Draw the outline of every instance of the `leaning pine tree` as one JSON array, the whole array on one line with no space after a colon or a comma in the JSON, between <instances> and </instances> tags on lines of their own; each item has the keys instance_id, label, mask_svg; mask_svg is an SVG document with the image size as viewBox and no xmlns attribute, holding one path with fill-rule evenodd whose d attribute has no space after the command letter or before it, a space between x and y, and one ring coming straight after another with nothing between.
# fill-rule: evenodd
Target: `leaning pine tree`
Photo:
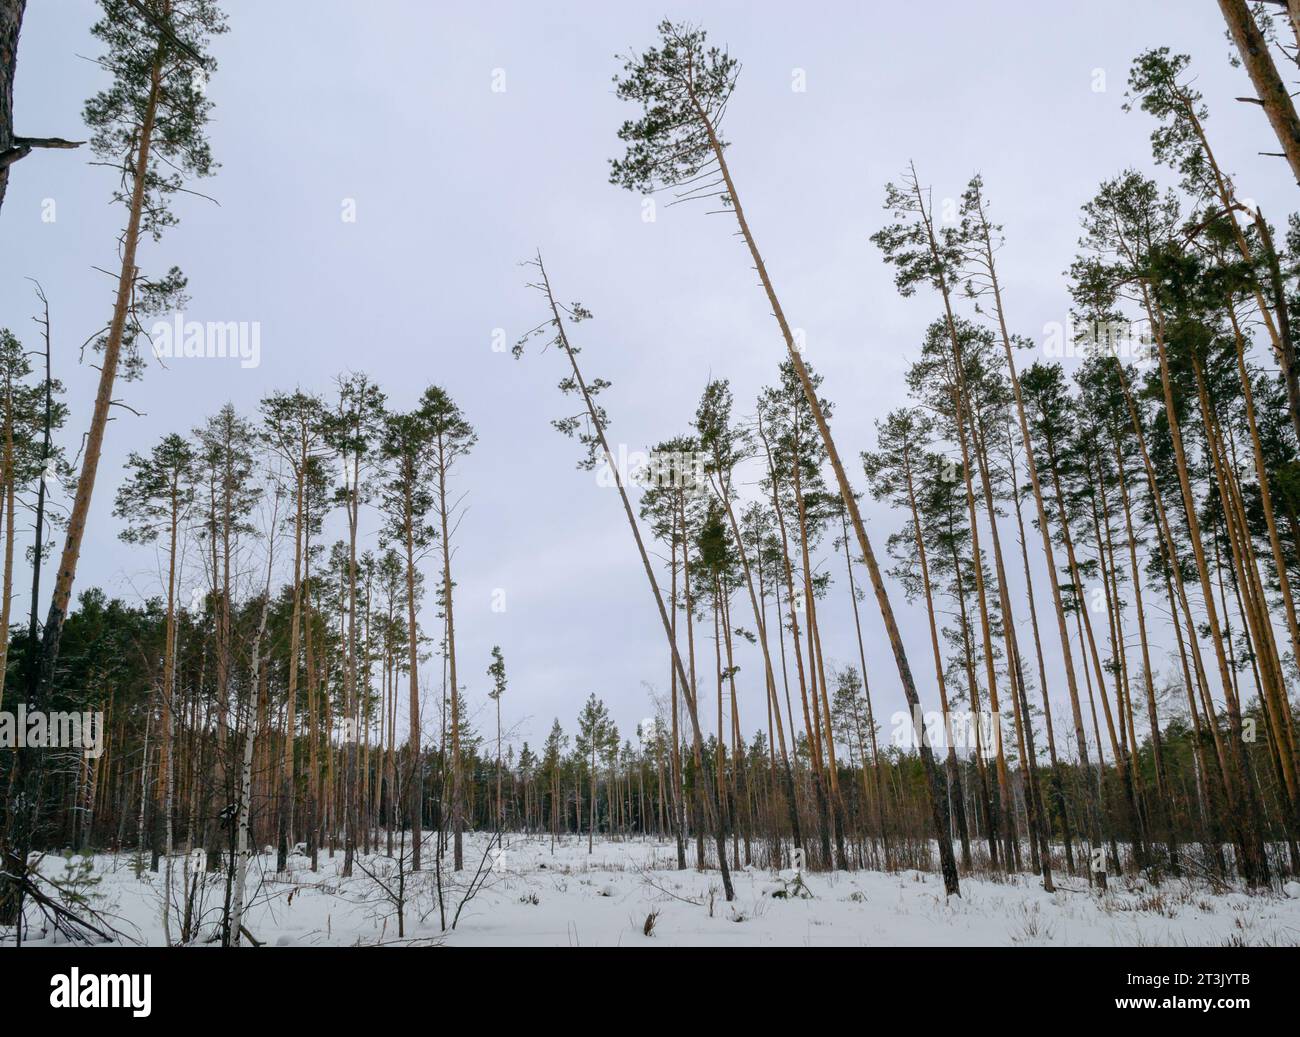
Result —
<instances>
[{"instance_id":1,"label":"leaning pine tree","mask_svg":"<svg viewBox=\"0 0 1300 1037\"><path fill-rule=\"evenodd\" d=\"M109 49L100 63L115 74L111 86L86 103L85 118L94 131L93 147L101 160L119 169L122 177L114 199L127 207L127 226L120 240L121 264L112 319L96 346L102 353L100 380L50 609L43 634L40 690L48 691L75 574L119 368L125 366L129 376L140 359L135 349L142 334L141 318L179 304L185 281L175 267L161 280L144 279L135 263L139 241L146 233L158 241L164 229L178 221L167 205L172 195L182 190L186 178L210 176L216 168L204 131L212 105L205 95L206 81L217 65L206 49L211 36L226 31L225 18L214 0L100 0L105 14L92 31Z\"/></svg>"},{"instance_id":2,"label":"leaning pine tree","mask_svg":"<svg viewBox=\"0 0 1300 1037\"><path fill-rule=\"evenodd\" d=\"M552 424L564 434L577 437L587 450L580 464L586 470L594 469L602 456L610 468L635 540L641 560L653 593L672 657L674 671L681 685L691 721L694 746L698 759L704 751L698 714L696 690L682 662L671 622L622 478L606 437L607 414L594 398L611 383L601 379L586 382L577 363L577 350L570 342L560 304L556 302L539 253L532 263L537 267L539 280L532 285L545 296L550 315L544 322L521 338L512 351L517 359L530 338L552 334L548 341L562 349L572 371L558 383L562 393L580 396L584 410L577 415L558 419ZM716 783L701 778L707 793L720 871L726 899L734 900L734 892L726 857L725 827L721 804L721 792ZM576 303L562 311L575 323L592 317L590 311Z\"/></svg>"},{"instance_id":3,"label":"leaning pine tree","mask_svg":"<svg viewBox=\"0 0 1300 1037\"><path fill-rule=\"evenodd\" d=\"M704 30L664 20L659 26L660 46L626 60L622 76L615 78L617 96L642 105L642 118L624 123L618 135L627 145L625 157L612 161L611 182L645 194L659 187L683 187L678 200L718 197L733 213L813 413L869 573L913 717L920 716L919 697L885 584L851 487L802 358L748 224L724 153L728 143L720 137L720 123L740 72L737 61L716 47L706 47ZM944 809L943 783L923 730L918 726L918 742L926 774L932 817L947 894L959 894L958 874Z\"/></svg>"},{"instance_id":4,"label":"leaning pine tree","mask_svg":"<svg viewBox=\"0 0 1300 1037\"><path fill-rule=\"evenodd\" d=\"M84 441L80 471L42 641L38 668L33 672L28 707L40 711L49 696L88 515L119 368L126 366L128 376L139 359L135 349L142 332L141 320L179 305L184 279L175 267L157 281L142 276L135 260L142 235L159 239L163 230L177 221L168 204L188 178L210 175L216 167L204 132L211 107L204 88L217 63L206 51L212 36L226 31L225 17L215 0L99 0L104 13L91 32L107 49L99 64L113 76L109 86L87 102L84 116L93 133L95 155L121 173L113 198L127 208L127 224L119 240L120 268L111 320L95 346L101 354L99 382L91 423ZM12 923L19 909L20 888L25 884L26 857L40 796L39 754L19 753L10 787L26 808L9 812L9 826L3 837L4 878L0 891L0 924Z\"/></svg>"}]
</instances>

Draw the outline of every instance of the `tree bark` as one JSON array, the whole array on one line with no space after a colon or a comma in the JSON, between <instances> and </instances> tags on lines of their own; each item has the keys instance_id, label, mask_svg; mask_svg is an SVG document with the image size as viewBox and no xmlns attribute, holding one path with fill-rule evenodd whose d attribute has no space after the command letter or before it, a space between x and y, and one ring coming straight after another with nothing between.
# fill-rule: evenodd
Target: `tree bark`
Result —
<instances>
[{"instance_id":1,"label":"tree bark","mask_svg":"<svg viewBox=\"0 0 1300 1037\"><path fill-rule=\"evenodd\" d=\"M744 215L743 209L712 122L692 91L691 98L715 156L742 235L745 241L819 430L865 561L908 703L914 717L920 716L920 701L906 652L879 565L866 533L854 493L848 480L811 381ZM943 791L933 753L922 726L917 738L930 796L931 818L939 849L946 893L959 896L960 890L956 862L943 808Z\"/></svg>"},{"instance_id":2,"label":"tree bark","mask_svg":"<svg viewBox=\"0 0 1300 1037\"><path fill-rule=\"evenodd\" d=\"M420 870L422 833L422 772L420 762L420 710L418 676L418 639L415 604L415 569L413 523L408 502L404 525L406 561L407 617L407 646L409 674L409 719L408 750L411 776L407 792L413 845L412 854L412 868L416 871Z\"/></svg>"},{"instance_id":3,"label":"tree bark","mask_svg":"<svg viewBox=\"0 0 1300 1037\"><path fill-rule=\"evenodd\" d=\"M676 671L682 684L692 725L697 760L702 753L703 740L699 723L696 693L688 680L672 633L672 629L659 587L622 479L585 381L582 376L571 347L539 253L536 261L542 278L542 284L560 341L570 362L576 384L581 392L600 446L610 466L639 554L656 602L665 634L668 639ZM702 782L708 786L719 869L727 902L735 897L726 857L725 829L720 799L720 791L714 782Z\"/></svg>"},{"instance_id":4,"label":"tree bark","mask_svg":"<svg viewBox=\"0 0 1300 1037\"><path fill-rule=\"evenodd\" d=\"M1266 115L1296 179L1300 184L1300 121L1290 95L1276 68L1267 44L1254 19L1245 0L1219 0L1219 6Z\"/></svg>"}]
</instances>

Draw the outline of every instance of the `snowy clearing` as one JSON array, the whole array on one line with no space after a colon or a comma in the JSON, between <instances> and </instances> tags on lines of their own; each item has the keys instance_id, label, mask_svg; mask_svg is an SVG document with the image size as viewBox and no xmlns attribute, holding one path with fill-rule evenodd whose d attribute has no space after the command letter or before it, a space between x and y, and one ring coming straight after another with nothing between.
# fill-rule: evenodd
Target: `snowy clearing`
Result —
<instances>
[{"instance_id":1,"label":"snowy clearing","mask_svg":"<svg viewBox=\"0 0 1300 1037\"><path fill-rule=\"evenodd\" d=\"M748 869L735 872L736 901L725 902L717 872L677 871L672 842L598 840L589 856L586 839L570 836L552 847L549 836L505 836L503 856L497 861L488 834L466 834L465 869L457 878L443 872L447 930L442 932L433 869L405 877L404 935L399 937L394 891L400 879L394 858L361 855L353 877L340 878L343 854L321 855L319 874L310 872L305 856L292 857L289 876L275 875L273 853L253 858L246 929L259 944L277 946L410 944L460 946L1122 946L1300 946L1300 897L1214 892L1202 884L1174 879L1157 888L1139 879L1115 879L1105 897L1089 892L1081 878L1058 877L1059 891L1048 895L1031 875L1001 881L965 876L960 898L945 899L940 877L916 871L808 873L799 881L795 872ZM97 855L73 885L132 943L163 944L162 874L137 877L133 854ZM225 875L210 875L195 916L203 919L198 944L210 941L218 930ZM42 863L42 873L52 879L73 873L79 860L51 856ZM173 941L179 931L181 863L174 870ZM482 861L481 887L464 904L453 932L452 919ZM32 925L28 943L58 942ZM654 913L652 932L646 936L647 917Z\"/></svg>"}]
</instances>

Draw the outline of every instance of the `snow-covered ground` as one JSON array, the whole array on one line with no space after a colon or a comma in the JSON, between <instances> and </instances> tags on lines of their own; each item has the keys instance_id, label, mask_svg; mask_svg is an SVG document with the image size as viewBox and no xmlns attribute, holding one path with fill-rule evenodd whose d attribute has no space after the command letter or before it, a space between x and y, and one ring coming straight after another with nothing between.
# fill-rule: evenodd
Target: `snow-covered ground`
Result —
<instances>
[{"instance_id":1,"label":"snow-covered ground","mask_svg":"<svg viewBox=\"0 0 1300 1037\"><path fill-rule=\"evenodd\" d=\"M466 836L465 870L456 876L443 872L447 930L442 932L430 843L425 872L405 876L405 934L400 939L393 895L398 879L393 859L371 856L347 880L340 877L342 850L313 874L305 857L292 857L289 876L274 875L275 855L261 855L252 862L245 927L260 944L293 946L401 943L458 946L571 946L1090 945L1145 946L1300 945L1300 889L1292 883L1289 896L1214 893L1203 885L1171 879L1159 887L1121 878L1104 897L1090 892L1082 878L1060 877L1056 894L1047 894L1030 875L1003 881L964 877L961 898L945 898L939 876L912 871L809 873L798 879L795 872L748 869L734 873L736 900L725 902L717 872L676 871L674 846L668 842L598 840L589 856L586 839L569 837L552 849L549 837L505 836L503 857L490 850L488 835ZM162 873L137 875L132 854L96 856L82 872L79 888L131 942L162 944ZM215 932L225 887L222 876L208 877L200 942ZM49 877L75 874L79 862L50 855L41 869ZM464 904L453 932L451 919L476 873L483 884ZM179 930L179 903L171 911L173 938ZM174 881L179 900L182 874L177 864ZM647 917L654 913L651 935L646 935Z\"/></svg>"}]
</instances>

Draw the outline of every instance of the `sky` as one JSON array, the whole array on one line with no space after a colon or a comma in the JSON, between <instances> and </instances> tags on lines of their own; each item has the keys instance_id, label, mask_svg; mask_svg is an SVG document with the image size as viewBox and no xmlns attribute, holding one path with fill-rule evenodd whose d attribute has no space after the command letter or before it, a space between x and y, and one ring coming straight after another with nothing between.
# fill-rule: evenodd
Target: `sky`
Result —
<instances>
[{"instance_id":1,"label":"sky","mask_svg":"<svg viewBox=\"0 0 1300 1037\"><path fill-rule=\"evenodd\" d=\"M127 454L197 425L227 401L250 417L266 394L295 386L328 394L340 371L367 371L402 409L432 383L446 388L476 428L479 441L456 477L467 508L455 549L458 660L474 724L487 730L490 648L502 646L511 683L501 709L515 740L539 744L556 716L569 728L589 693L603 697L625 736L653 712L647 685L665 691L669 668L659 620L615 492L575 466L580 449L549 426L572 409L555 388L562 372L555 352L515 359L500 348L544 319L524 261L541 249L559 298L582 301L597 317L576 329L587 376L608 378L609 440L633 452L686 430L708 379L730 378L738 416L752 415L758 390L774 381L785 349L730 216L656 197L651 221L644 199L608 184L608 160L621 154L616 129L633 111L613 95L619 55L651 45L662 17L697 20L743 64L727 117L728 161L783 307L836 406L833 432L860 491L859 451L875 447L874 421L907 402L903 375L939 305L928 292L902 300L870 236L887 221L883 188L913 161L937 203L956 197L976 171L1008 238L1000 268L1012 330L1042 344L1047 326L1069 318L1065 271L1076 249L1079 209L1102 180L1131 165L1152 173L1146 115L1122 111L1128 62L1150 45L1190 52L1218 157L1275 223L1289 210L1294 190L1262 112L1233 99L1251 92L1214 5L1165 0L1058 3L934 1L919 8L836 2L583 3L227 0L230 32L217 40L210 139L221 170L174 206L181 224L139 251L146 273L180 265L190 280L186 320L258 322L260 364L215 358L152 361L143 380L118 385L122 409L110 426L76 585L134 599L160 592L156 552L120 542L111 504ZM0 221L0 323L37 348L35 277L50 297L55 367L73 411L62 441L74 453L87 423L98 375L78 353L110 316L122 211L109 203L115 177L88 150L37 152L14 167ZM14 110L17 134L85 138L81 107L106 82L89 29L98 12L91 0L30 0L19 48ZM871 690L884 726L904 700L876 607L868 599L862 608ZM856 662L857 648L841 563L825 559L838 579L819 611L829 664ZM893 599L925 704L936 703L925 616L894 587ZM739 703L746 731L765 725L761 658L742 646ZM878 553L904 518L867 499L863 513ZM372 541L380 518L367 512L361 534ZM433 695L441 676L436 661L423 676ZM747 602L736 598L736 625L746 625ZM1013 604L1024 621L1023 588L1014 586Z\"/></svg>"}]
</instances>

